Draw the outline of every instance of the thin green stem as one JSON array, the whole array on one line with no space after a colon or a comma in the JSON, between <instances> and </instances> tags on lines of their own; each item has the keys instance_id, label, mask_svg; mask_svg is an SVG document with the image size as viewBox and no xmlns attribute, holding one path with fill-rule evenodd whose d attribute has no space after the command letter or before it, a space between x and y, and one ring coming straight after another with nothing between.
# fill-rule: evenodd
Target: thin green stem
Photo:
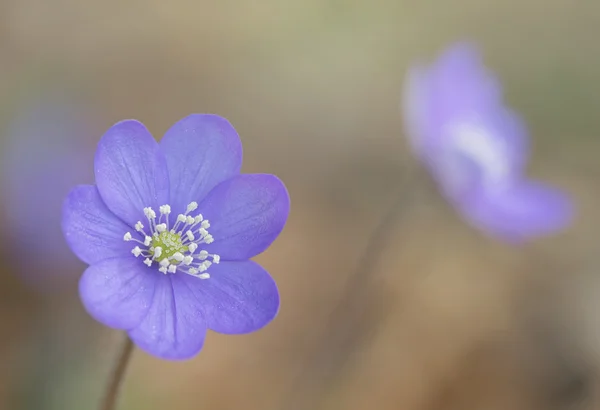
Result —
<instances>
[{"instance_id":1,"label":"thin green stem","mask_svg":"<svg viewBox=\"0 0 600 410\"><path fill-rule=\"evenodd\" d=\"M123 382L125 373L131 358L134 347L133 342L127 337L113 372L110 378L107 386L105 395L99 408L99 410L116 410L120 389Z\"/></svg>"}]
</instances>

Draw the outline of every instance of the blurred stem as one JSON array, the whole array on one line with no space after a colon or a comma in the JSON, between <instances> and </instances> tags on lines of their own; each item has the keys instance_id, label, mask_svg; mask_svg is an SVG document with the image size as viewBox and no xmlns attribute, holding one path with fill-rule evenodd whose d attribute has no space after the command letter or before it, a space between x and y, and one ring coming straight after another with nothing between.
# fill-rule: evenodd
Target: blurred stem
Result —
<instances>
[{"instance_id":1,"label":"blurred stem","mask_svg":"<svg viewBox=\"0 0 600 410\"><path fill-rule=\"evenodd\" d=\"M377 299L375 286L378 278L373 272L379 259L397 224L398 220L405 210L413 204L417 196L413 190L418 182L418 174L409 171L398 195L392 206L384 215L372 233L358 263L357 268L349 278L342 298L331 314L327 323L327 331L322 344L315 355L309 359L297 376L293 391L286 396L284 410L307 410L316 408L314 401L335 377L347 362L353 352L358 350L362 344L366 342L375 320L373 307Z\"/></svg>"},{"instance_id":2,"label":"blurred stem","mask_svg":"<svg viewBox=\"0 0 600 410\"><path fill-rule=\"evenodd\" d=\"M132 341L127 337L113 372L109 380L106 390L106 392L99 410L116 410L116 408L120 390L128 364L132 355L134 346Z\"/></svg>"}]
</instances>

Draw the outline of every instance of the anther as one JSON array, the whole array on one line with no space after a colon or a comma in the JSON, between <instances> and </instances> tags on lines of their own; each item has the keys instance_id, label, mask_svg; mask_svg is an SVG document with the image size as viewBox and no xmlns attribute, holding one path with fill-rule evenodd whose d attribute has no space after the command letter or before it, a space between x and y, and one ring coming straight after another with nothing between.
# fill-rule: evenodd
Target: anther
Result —
<instances>
[{"instance_id":1,"label":"anther","mask_svg":"<svg viewBox=\"0 0 600 410\"><path fill-rule=\"evenodd\" d=\"M188 203L187 210L186 208L187 213L191 212L197 209L198 205L198 203L194 201L189 204Z\"/></svg>"},{"instance_id":2,"label":"anther","mask_svg":"<svg viewBox=\"0 0 600 410\"><path fill-rule=\"evenodd\" d=\"M195 238L195 237L190 229L186 232L186 236L189 241L193 241Z\"/></svg>"},{"instance_id":3,"label":"anther","mask_svg":"<svg viewBox=\"0 0 600 410\"><path fill-rule=\"evenodd\" d=\"M164 215L169 215L171 213L171 209L170 205L163 205L159 207L160 213Z\"/></svg>"},{"instance_id":4,"label":"anther","mask_svg":"<svg viewBox=\"0 0 600 410\"><path fill-rule=\"evenodd\" d=\"M131 241L132 237L131 233L130 232L126 232L128 233L125 233L124 238L123 236L124 241Z\"/></svg>"},{"instance_id":5,"label":"anther","mask_svg":"<svg viewBox=\"0 0 600 410\"><path fill-rule=\"evenodd\" d=\"M141 255L142 251L139 247L140 246L137 246L133 248L131 252L135 257L139 257Z\"/></svg>"},{"instance_id":6,"label":"anther","mask_svg":"<svg viewBox=\"0 0 600 410\"><path fill-rule=\"evenodd\" d=\"M179 262L183 261L184 259L184 255L182 254L183 253L177 252L172 255L172 258Z\"/></svg>"}]
</instances>

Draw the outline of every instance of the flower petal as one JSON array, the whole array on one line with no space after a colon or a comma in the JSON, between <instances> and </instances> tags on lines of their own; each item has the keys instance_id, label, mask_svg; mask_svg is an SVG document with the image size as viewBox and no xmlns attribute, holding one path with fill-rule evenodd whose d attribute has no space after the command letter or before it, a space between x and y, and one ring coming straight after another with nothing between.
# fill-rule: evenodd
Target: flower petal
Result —
<instances>
[{"instance_id":1,"label":"flower petal","mask_svg":"<svg viewBox=\"0 0 600 410\"><path fill-rule=\"evenodd\" d=\"M142 261L131 256L124 258L107 259L89 267L84 273L79 283L79 294L86 309L93 318L107 326L118 329L131 329L138 325L145 317L152 302L157 278L161 277L158 272L143 265Z\"/></svg>"},{"instance_id":2,"label":"flower petal","mask_svg":"<svg viewBox=\"0 0 600 410\"><path fill-rule=\"evenodd\" d=\"M132 246L123 240L123 235L131 229L115 216L104 204L96 187L91 185L81 185L74 188L68 195L63 204L62 217L62 228L66 241L74 253L83 261L88 264L93 264L105 259L120 257L125 257L130 253Z\"/></svg>"},{"instance_id":3,"label":"flower petal","mask_svg":"<svg viewBox=\"0 0 600 410\"><path fill-rule=\"evenodd\" d=\"M140 325L128 333L131 339L143 350L162 359L182 360L190 358L197 354L203 347L206 331L206 327L201 306L197 303L190 289L181 280L180 276L188 276L184 274L163 276L158 277L153 303L146 317Z\"/></svg>"},{"instance_id":4,"label":"flower petal","mask_svg":"<svg viewBox=\"0 0 600 410\"><path fill-rule=\"evenodd\" d=\"M170 128L160 142L161 148L165 155L169 171L171 195L170 204L175 214L183 213L190 202L195 201L200 201L218 184L240 173L242 161L242 147L240 139L236 131L230 123L225 119L216 115L206 114L193 114L181 120Z\"/></svg>"},{"instance_id":5,"label":"flower petal","mask_svg":"<svg viewBox=\"0 0 600 410\"><path fill-rule=\"evenodd\" d=\"M243 174L222 183L212 190L204 201L199 205L199 210L211 224L209 231L214 237L214 243L201 246L209 252L219 254L222 260L246 260L264 251L273 242L283 229L288 217L290 205L289 195L282 181L274 175L264 174Z\"/></svg>"},{"instance_id":6,"label":"flower petal","mask_svg":"<svg viewBox=\"0 0 600 410\"><path fill-rule=\"evenodd\" d=\"M198 309L203 309L208 328L219 333L230 334L242 334L255 331L263 327L275 318L279 309L279 292L273 279L261 266L251 260L241 262L222 262L218 264L214 264L207 270L211 275L209 279L204 280L188 275L181 275L180 279L186 285L193 296Z\"/></svg>"},{"instance_id":7,"label":"flower petal","mask_svg":"<svg viewBox=\"0 0 600 410\"><path fill-rule=\"evenodd\" d=\"M109 129L102 138L99 143L95 158L95 176L98 189L103 200L109 209L130 226L134 226L137 221L145 219L143 211L143 207L152 207L156 210L161 205L166 204L169 198L169 178L165 159L156 142L143 124L134 120L127 120L118 123Z\"/></svg>"},{"instance_id":8,"label":"flower petal","mask_svg":"<svg viewBox=\"0 0 600 410\"><path fill-rule=\"evenodd\" d=\"M495 236L514 242L520 242L524 240L561 230L571 222L574 213L572 201L566 193L542 183L531 181L526 181L505 190L494 193L481 193L463 202L462 209L466 217L475 225Z\"/></svg>"},{"instance_id":9,"label":"flower petal","mask_svg":"<svg viewBox=\"0 0 600 410\"><path fill-rule=\"evenodd\" d=\"M474 44L467 42L459 42L443 52L432 67L431 75L437 98L433 102L439 109L437 113L442 121L448 118L463 117L491 109L495 109L502 100L502 90L497 77L485 67L482 57L478 49Z\"/></svg>"}]
</instances>

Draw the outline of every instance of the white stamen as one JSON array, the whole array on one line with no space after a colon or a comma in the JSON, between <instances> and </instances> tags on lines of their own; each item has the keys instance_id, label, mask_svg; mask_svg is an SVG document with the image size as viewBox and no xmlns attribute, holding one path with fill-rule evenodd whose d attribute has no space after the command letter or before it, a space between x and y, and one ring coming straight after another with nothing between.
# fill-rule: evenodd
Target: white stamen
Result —
<instances>
[{"instance_id":1,"label":"white stamen","mask_svg":"<svg viewBox=\"0 0 600 410\"><path fill-rule=\"evenodd\" d=\"M182 253L178 252L174 253L176 254L173 254L172 258L179 262L183 261L184 259L184 255Z\"/></svg>"},{"instance_id":2,"label":"white stamen","mask_svg":"<svg viewBox=\"0 0 600 410\"><path fill-rule=\"evenodd\" d=\"M171 209L170 205L163 205L159 207L160 213L164 215L169 215L171 213Z\"/></svg>"},{"instance_id":3,"label":"white stamen","mask_svg":"<svg viewBox=\"0 0 600 410\"><path fill-rule=\"evenodd\" d=\"M211 226L209 220L205 220L201 213L194 216L188 214L198 208L198 202L192 202L187 206L185 214L177 214L175 225L170 230L170 216L172 212L170 205L166 204L159 207L160 216L157 220L156 212L150 207L143 208L144 214L148 220L148 232L144 231L144 223L137 221L133 228L143 236L143 242L130 232L126 232L123 237L123 241L133 241L139 243L130 252L136 257L142 257L144 265L151 267L156 262L158 271L165 274L185 273L201 279L207 279L211 277L207 271L213 263L216 264L220 262L220 255L211 254L206 250L200 248L201 245L212 243L214 239L208 230ZM180 224L184 225L178 228Z\"/></svg>"},{"instance_id":4,"label":"white stamen","mask_svg":"<svg viewBox=\"0 0 600 410\"><path fill-rule=\"evenodd\" d=\"M193 241L195 238L195 237L190 229L186 232L186 236L189 241Z\"/></svg>"}]
</instances>

